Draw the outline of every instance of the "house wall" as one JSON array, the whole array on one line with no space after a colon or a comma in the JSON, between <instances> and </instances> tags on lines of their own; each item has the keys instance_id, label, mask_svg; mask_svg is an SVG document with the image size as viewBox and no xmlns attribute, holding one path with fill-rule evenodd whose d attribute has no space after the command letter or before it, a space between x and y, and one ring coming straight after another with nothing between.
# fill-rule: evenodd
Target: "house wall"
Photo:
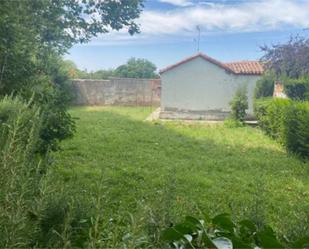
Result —
<instances>
[{"instance_id":1,"label":"house wall","mask_svg":"<svg viewBox=\"0 0 309 249\"><path fill-rule=\"evenodd\" d=\"M246 85L248 91L249 107L248 114L253 114L253 94L256 82L260 76L248 75L237 75L230 73L216 65L198 57L195 59L166 72L161 75L161 118L184 118L221 119L227 116L230 111L229 103L232 99L239 85Z\"/></svg>"},{"instance_id":2,"label":"house wall","mask_svg":"<svg viewBox=\"0 0 309 249\"><path fill-rule=\"evenodd\" d=\"M108 80L99 80L81 79L73 80L72 83L74 96L74 100L73 104L80 105L122 105L145 106L160 106L160 79L139 79L117 78L112 78Z\"/></svg>"}]
</instances>

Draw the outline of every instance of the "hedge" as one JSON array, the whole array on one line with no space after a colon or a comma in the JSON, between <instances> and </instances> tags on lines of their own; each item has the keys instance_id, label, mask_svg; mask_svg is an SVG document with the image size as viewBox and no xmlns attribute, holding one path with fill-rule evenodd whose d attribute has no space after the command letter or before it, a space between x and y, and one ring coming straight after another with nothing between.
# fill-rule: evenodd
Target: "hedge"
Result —
<instances>
[{"instance_id":1,"label":"hedge","mask_svg":"<svg viewBox=\"0 0 309 249\"><path fill-rule=\"evenodd\" d=\"M308 77L297 79L287 79L283 80L284 84L284 90L288 97L294 100L309 100L309 77L307 76Z\"/></svg>"},{"instance_id":2,"label":"hedge","mask_svg":"<svg viewBox=\"0 0 309 249\"><path fill-rule=\"evenodd\" d=\"M287 99L258 99L255 104L255 114L259 122L261 128L270 136L277 140L285 146L288 151L299 155L304 158L309 158L309 101L295 101Z\"/></svg>"}]
</instances>

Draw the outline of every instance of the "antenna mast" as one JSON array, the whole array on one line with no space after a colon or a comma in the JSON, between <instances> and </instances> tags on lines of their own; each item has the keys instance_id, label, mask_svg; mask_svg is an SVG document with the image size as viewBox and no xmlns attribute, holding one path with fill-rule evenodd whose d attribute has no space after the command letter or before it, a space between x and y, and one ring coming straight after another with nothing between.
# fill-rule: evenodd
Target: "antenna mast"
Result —
<instances>
[{"instance_id":1,"label":"antenna mast","mask_svg":"<svg viewBox=\"0 0 309 249\"><path fill-rule=\"evenodd\" d=\"M197 52L201 51L200 50L200 34L201 32L199 24L198 26L197 24L196 28L198 32L197 45Z\"/></svg>"}]
</instances>

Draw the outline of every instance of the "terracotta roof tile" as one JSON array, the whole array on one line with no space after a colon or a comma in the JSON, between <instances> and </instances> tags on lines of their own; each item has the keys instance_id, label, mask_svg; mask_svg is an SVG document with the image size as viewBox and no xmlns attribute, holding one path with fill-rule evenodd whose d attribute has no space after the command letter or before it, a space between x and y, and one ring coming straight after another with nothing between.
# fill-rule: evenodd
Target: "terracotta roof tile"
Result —
<instances>
[{"instance_id":1,"label":"terracotta roof tile","mask_svg":"<svg viewBox=\"0 0 309 249\"><path fill-rule=\"evenodd\" d=\"M162 74L172 69L181 65L197 58L200 57L207 61L208 61L222 68L228 72L236 74L245 75L259 75L263 74L264 70L262 65L257 61L247 61L237 62L227 63L223 63L212 58L204 54L200 53L199 53L195 55L187 58L175 64L169 66L161 70L160 69L160 74Z\"/></svg>"},{"instance_id":2,"label":"terracotta roof tile","mask_svg":"<svg viewBox=\"0 0 309 249\"><path fill-rule=\"evenodd\" d=\"M237 74L255 75L259 75L263 74L264 70L264 69L261 63L257 61L240 61L242 62L237 62L225 63L226 67L227 66L233 71Z\"/></svg>"}]
</instances>

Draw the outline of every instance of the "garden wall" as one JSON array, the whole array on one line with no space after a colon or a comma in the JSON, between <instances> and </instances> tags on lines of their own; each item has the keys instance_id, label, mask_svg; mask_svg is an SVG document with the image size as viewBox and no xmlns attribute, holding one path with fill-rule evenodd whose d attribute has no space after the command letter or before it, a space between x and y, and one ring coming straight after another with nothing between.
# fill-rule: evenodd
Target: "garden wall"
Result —
<instances>
[{"instance_id":1,"label":"garden wall","mask_svg":"<svg viewBox=\"0 0 309 249\"><path fill-rule=\"evenodd\" d=\"M161 83L160 79L141 79L119 78L112 78L108 80L100 80L80 79L72 80L74 96L74 104L79 105L117 105L140 106L160 106L160 91Z\"/></svg>"}]
</instances>

